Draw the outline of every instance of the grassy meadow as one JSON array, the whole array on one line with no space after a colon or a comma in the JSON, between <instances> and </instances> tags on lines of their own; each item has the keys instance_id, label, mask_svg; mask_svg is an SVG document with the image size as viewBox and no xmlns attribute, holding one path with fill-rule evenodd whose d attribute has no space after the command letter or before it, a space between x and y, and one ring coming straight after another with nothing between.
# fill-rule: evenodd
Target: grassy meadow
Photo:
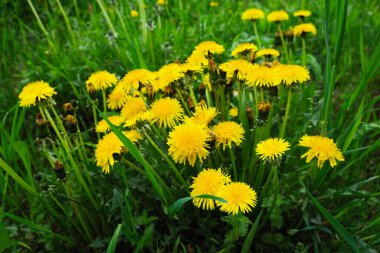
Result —
<instances>
[{"instance_id":1,"label":"grassy meadow","mask_svg":"<svg viewBox=\"0 0 380 253\"><path fill-rule=\"evenodd\" d=\"M193 0L80 1L46 0L5 1L0 2L0 37L1 49L0 74L0 134L0 252L343 252L378 252L380 248L380 85L380 6L377 0L256 1L236 0L199 1Z\"/></svg>"}]
</instances>

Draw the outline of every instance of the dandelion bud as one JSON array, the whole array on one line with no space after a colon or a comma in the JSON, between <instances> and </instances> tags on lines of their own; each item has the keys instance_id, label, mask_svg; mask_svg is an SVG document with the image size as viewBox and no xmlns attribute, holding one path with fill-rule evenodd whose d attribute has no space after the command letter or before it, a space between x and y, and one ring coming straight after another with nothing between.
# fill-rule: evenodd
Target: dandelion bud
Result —
<instances>
[{"instance_id":1,"label":"dandelion bud","mask_svg":"<svg viewBox=\"0 0 380 253\"><path fill-rule=\"evenodd\" d=\"M54 171L58 179L62 180L66 178L66 173L64 169L64 165L61 161L57 160L54 163Z\"/></svg>"},{"instance_id":2,"label":"dandelion bud","mask_svg":"<svg viewBox=\"0 0 380 253\"><path fill-rule=\"evenodd\" d=\"M68 102L69 103L64 103L63 106L64 111L67 113L71 112L73 110L73 106L72 103Z\"/></svg>"},{"instance_id":3,"label":"dandelion bud","mask_svg":"<svg viewBox=\"0 0 380 253\"><path fill-rule=\"evenodd\" d=\"M69 116L68 114L65 118L65 125L67 126L71 126L76 124L77 122L77 120L75 116L69 114Z\"/></svg>"}]
</instances>

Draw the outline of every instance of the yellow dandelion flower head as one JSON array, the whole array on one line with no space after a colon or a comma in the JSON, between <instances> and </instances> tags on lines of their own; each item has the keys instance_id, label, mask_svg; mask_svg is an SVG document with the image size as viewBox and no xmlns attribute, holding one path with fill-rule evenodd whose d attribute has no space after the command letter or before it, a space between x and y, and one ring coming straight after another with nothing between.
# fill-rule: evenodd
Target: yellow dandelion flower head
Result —
<instances>
[{"instance_id":1,"label":"yellow dandelion flower head","mask_svg":"<svg viewBox=\"0 0 380 253\"><path fill-rule=\"evenodd\" d=\"M300 84L310 80L310 73L305 67L297 65L278 64L272 68L282 80L283 83L287 85Z\"/></svg>"},{"instance_id":2,"label":"yellow dandelion flower head","mask_svg":"<svg viewBox=\"0 0 380 253\"><path fill-rule=\"evenodd\" d=\"M191 191L190 196L194 197L201 195L211 195L215 196L219 192L220 188L231 181L230 176L222 172L221 169L204 169L193 179L193 183L190 187ZM211 199L201 198L193 198L193 202L196 207L201 208L205 210L213 210L215 207L215 201Z\"/></svg>"},{"instance_id":3,"label":"yellow dandelion flower head","mask_svg":"<svg viewBox=\"0 0 380 253\"><path fill-rule=\"evenodd\" d=\"M197 45L195 48L196 51L205 55L208 55L209 53L214 54L220 54L224 52L225 50L223 46L213 41L204 41Z\"/></svg>"},{"instance_id":4,"label":"yellow dandelion flower head","mask_svg":"<svg viewBox=\"0 0 380 253\"><path fill-rule=\"evenodd\" d=\"M131 13L131 17L138 17L139 15L138 11L135 10L131 10L130 15Z\"/></svg>"},{"instance_id":5,"label":"yellow dandelion flower head","mask_svg":"<svg viewBox=\"0 0 380 253\"><path fill-rule=\"evenodd\" d=\"M169 137L167 143L169 146L168 152L175 162L184 164L187 162L192 166L194 166L197 159L198 158L201 163L205 160L210 152L206 149L210 146L206 143L210 139L208 132L204 126L192 123L193 122L186 122L186 123L175 127L174 130L169 133Z\"/></svg>"},{"instance_id":6,"label":"yellow dandelion flower head","mask_svg":"<svg viewBox=\"0 0 380 253\"><path fill-rule=\"evenodd\" d=\"M117 86L119 86L123 87L126 91L128 93L131 91L136 90L139 88L140 84L145 85L146 85L152 81L153 77L153 75L151 71L144 69L137 69L135 70L130 71L118 82Z\"/></svg>"},{"instance_id":7,"label":"yellow dandelion flower head","mask_svg":"<svg viewBox=\"0 0 380 253\"><path fill-rule=\"evenodd\" d=\"M317 33L316 27L311 23L303 23L305 24L300 24L295 26L293 29L294 36L298 36L299 37L306 34L306 33L310 33L314 35L318 34Z\"/></svg>"},{"instance_id":8,"label":"yellow dandelion flower head","mask_svg":"<svg viewBox=\"0 0 380 253\"><path fill-rule=\"evenodd\" d=\"M95 130L99 133L105 133L110 131L110 127L107 122L103 118L97 125ZM107 118L112 124L116 126L120 126L123 122L124 124L124 118L120 116L117 115L108 117Z\"/></svg>"},{"instance_id":9,"label":"yellow dandelion flower head","mask_svg":"<svg viewBox=\"0 0 380 253\"><path fill-rule=\"evenodd\" d=\"M187 58L186 62L192 64L197 65L203 67L203 68L208 66L208 59L206 58L204 53L196 50L194 50L191 55Z\"/></svg>"},{"instance_id":10,"label":"yellow dandelion flower head","mask_svg":"<svg viewBox=\"0 0 380 253\"><path fill-rule=\"evenodd\" d=\"M312 136L304 135L299 142L299 146L307 147L310 148L308 152L302 155L301 158L306 157L306 162L309 163L315 156L318 161L318 167L321 168L326 160L329 160L330 166L333 167L337 165L336 160L340 161L344 161L344 158L340 150L337 146L332 139L322 136Z\"/></svg>"},{"instance_id":11,"label":"yellow dandelion flower head","mask_svg":"<svg viewBox=\"0 0 380 253\"><path fill-rule=\"evenodd\" d=\"M157 0L157 4L163 6L163 5L167 5L168 4L168 0Z\"/></svg>"},{"instance_id":12,"label":"yellow dandelion flower head","mask_svg":"<svg viewBox=\"0 0 380 253\"><path fill-rule=\"evenodd\" d=\"M214 107L206 107L208 106L204 103L199 103L195 108L195 112L194 112L192 117L190 118L186 118L186 121L190 121L196 124L202 125L204 126L208 126L213 119L215 118L218 113L216 108Z\"/></svg>"},{"instance_id":13,"label":"yellow dandelion flower head","mask_svg":"<svg viewBox=\"0 0 380 253\"><path fill-rule=\"evenodd\" d=\"M231 56L236 57L240 55L243 56L250 54L258 50L257 46L255 44L251 43L242 43L235 47L231 54Z\"/></svg>"},{"instance_id":14,"label":"yellow dandelion flower head","mask_svg":"<svg viewBox=\"0 0 380 253\"><path fill-rule=\"evenodd\" d=\"M261 49L256 52L256 57L263 57L261 56L270 57L278 57L280 56L280 52L277 50L271 48L267 48L265 49Z\"/></svg>"},{"instance_id":15,"label":"yellow dandelion flower head","mask_svg":"<svg viewBox=\"0 0 380 253\"><path fill-rule=\"evenodd\" d=\"M136 124L138 120L143 120L144 118L145 112L147 111L147 107L144 101L141 97L134 97L127 101L124 105L121 111L121 116L124 118L125 122L125 126L132 126Z\"/></svg>"},{"instance_id":16,"label":"yellow dandelion flower head","mask_svg":"<svg viewBox=\"0 0 380 253\"><path fill-rule=\"evenodd\" d=\"M229 116L232 117L237 117L238 115L238 108L236 107L234 107L230 109L229 112Z\"/></svg>"},{"instance_id":17,"label":"yellow dandelion flower head","mask_svg":"<svg viewBox=\"0 0 380 253\"><path fill-rule=\"evenodd\" d=\"M26 86L25 85L19 95L20 102L20 106L23 107L28 107L35 104L40 101L50 98L57 93L47 82L41 81L38 81L29 83Z\"/></svg>"},{"instance_id":18,"label":"yellow dandelion flower head","mask_svg":"<svg viewBox=\"0 0 380 253\"><path fill-rule=\"evenodd\" d=\"M270 22L280 22L284 21L289 20L289 16L288 13L282 10L278 11L272 11L272 12L268 14L267 19Z\"/></svg>"},{"instance_id":19,"label":"yellow dandelion flower head","mask_svg":"<svg viewBox=\"0 0 380 253\"><path fill-rule=\"evenodd\" d=\"M103 90L117 83L117 77L113 74L112 74L107 71L98 71L96 72L91 74L87 81L86 82L86 88L89 93L92 93L99 90Z\"/></svg>"},{"instance_id":20,"label":"yellow dandelion flower head","mask_svg":"<svg viewBox=\"0 0 380 253\"><path fill-rule=\"evenodd\" d=\"M239 212L246 213L250 212L257 204L257 195L256 191L251 188L248 184L241 182L232 182L221 187L219 192L218 192L217 196L224 199L228 202L225 203L218 201L216 203L220 208L220 210L229 214L238 214Z\"/></svg>"},{"instance_id":21,"label":"yellow dandelion flower head","mask_svg":"<svg viewBox=\"0 0 380 253\"><path fill-rule=\"evenodd\" d=\"M249 9L243 12L241 18L243 20L248 20L255 21L253 20L263 19L264 17L264 12L262 10L253 8L251 9Z\"/></svg>"},{"instance_id":22,"label":"yellow dandelion flower head","mask_svg":"<svg viewBox=\"0 0 380 253\"><path fill-rule=\"evenodd\" d=\"M129 97L127 94L127 93L123 87L121 86L116 86L109 95L107 101L107 107L113 110L122 108L123 106L127 101Z\"/></svg>"},{"instance_id":23,"label":"yellow dandelion flower head","mask_svg":"<svg viewBox=\"0 0 380 253\"><path fill-rule=\"evenodd\" d=\"M256 152L260 157L260 159L264 161L268 159L273 160L281 158L285 151L289 150L290 144L286 141L284 139L274 138L269 138L269 139L259 142L256 147Z\"/></svg>"},{"instance_id":24,"label":"yellow dandelion flower head","mask_svg":"<svg viewBox=\"0 0 380 253\"><path fill-rule=\"evenodd\" d=\"M277 86L281 83L281 79L282 80L278 74L278 72L273 69L266 66L258 66L254 69L255 70L248 73L247 74L245 78L248 85L253 87L254 86L262 87L263 86L269 87L273 86Z\"/></svg>"},{"instance_id":25,"label":"yellow dandelion flower head","mask_svg":"<svg viewBox=\"0 0 380 253\"><path fill-rule=\"evenodd\" d=\"M191 73L195 73L193 72L199 73L203 71L203 69L202 65L194 63L186 62L188 63L184 63L180 65L180 67L183 73L185 73L185 74L190 72Z\"/></svg>"},{"instance_id":26,"label":"yellow dandelion flower head","mask_svg":"<svg viewBox=\"0 0 380 253\"><path fill-rule=\"evenodd\" d=\"M172 83L179 80L183 77L184 77L184 74L180 65L176 63L171 63L166 65L165 65L159 69L156 73L155 77L156 79L152 81L152 84L155 90L163 90Z\"/></svg>"},{"instance_id":27,"label":"yellow dandelion flower head","mask_svg":"<svg viewBox=\"0 0 380 253\"><path fill-rule=\"evenodd\" d=\"M229 79L233 78L236 72L238 80L244 80L246 75L253 70L256 66L245 60L239 59L234 59L236 60L231 60L225 63L223 63L219 65L219 69L225 72L226 72L226 77Z\"/></svg>"},{"instance_id":28,"label":"yellow dandelion flower head","mask_svg":"<svg viewBox=\"0 0 380 253\"><path fill-rule=\"evenodd\" d=\"M98 143L96 147L95 153L95 157L97 166L101 167L103 173L109 173L110 166L113 166L115 162L114 155L119 154L127 151L122 143L115 133L112 132L105 135ZM123 133L131 142L136 143L140 138L141 140L141 136L135 129L130 131L123 131Z\"/></svg>"},{"instance_id":29,"label":"yellow dandelion flower head","mask_svg":"<svg viewBox=\"0 0 380 253\"><path fill-rule=\"evenodd\" d=\"M168 98L162 98L154 102L151 106L151 110L148 112L147 119L152 123L158 122L159 126L162 127L162 126L167 127L173 127L178 124L179 121L183 119L183 115L184 111L180 103L177 99L166 97Z\"/></svg>"},{"instance_id":30,"label":"yellow dandelion flower head","mask_svg":"<svg viewBox=\"0 0 380 253\"><path fill-rule=\"evenodd\" d=\"M214 126L213 125L212 131L214 134L216 138L216 146L218 147L223 144L223 149L224 151L226 146L227 146L232 149L232 143L233 143L237 146L239 146L242 142L244 138L244 130L242 126L237 123L233 121L224 121L226 122L221 122Z\"/></svg>"},{"instance_id":31,"label":"yellow dandelion flower head","mask_svg":"<svg viewBox=\"0 0 380 253\"><path fill-rule=\"evenodd\" d=\"M307 10L298 10L300 11L296 11L294 14L295 17L299 17L304 18L311 16L312 12L311 14L311 11Z\"/></svg>"},{"instance_id":32,"label":"yellow dandelion flower head","mask_svg":"<svg viewBox=\"0 0 380 253\"><path fill-rule=\"evenodd\" d=\"M269 111L271 107L271 103L268 101L264 102L259 102L257 105L259 113L260 112L269 112Z\"/></svg>"},{"instance_id":33,"label":"yellow dandelion flower head","mask_svg":"<svg viewBox=\"0 0 380 253\"><path fill-rule=\"evenodd\" d=\"M218 2L212 1L211 1L209 5L211 6L209 7L218 7L219 6Z\"/></svg>"},{"instance_id":34,"label":"yellow dandelion flower head","mask_svg":"<svg viewBox=\"0 0 380 253\"><path fill-rule=\"evenodd\" d=\"M209 73L207 73L203 75L202 78L203 83L211 92L212 90L212 85L210 80L210 76Z\"/></svg>"}]
</instances>

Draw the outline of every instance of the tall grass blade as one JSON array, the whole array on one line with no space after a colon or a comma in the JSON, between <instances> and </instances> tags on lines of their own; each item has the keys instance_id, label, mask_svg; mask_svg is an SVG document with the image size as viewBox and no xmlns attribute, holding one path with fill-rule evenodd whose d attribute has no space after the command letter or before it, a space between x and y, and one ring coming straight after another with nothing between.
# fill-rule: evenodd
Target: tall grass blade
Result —
<instances>
[{"instance_id":1,"label":"tall grass blade","mask_svg":"<svg viewBox=\"0 0 380 253\"><path fill-rule=\"evenodd\" d=\"M122 226L122 224L118 224L118 225L115 230L110 242L107 249L107 253L114 253L116 248L118 238L119 238L120 233Z\"/></svg>"}]
</instances>

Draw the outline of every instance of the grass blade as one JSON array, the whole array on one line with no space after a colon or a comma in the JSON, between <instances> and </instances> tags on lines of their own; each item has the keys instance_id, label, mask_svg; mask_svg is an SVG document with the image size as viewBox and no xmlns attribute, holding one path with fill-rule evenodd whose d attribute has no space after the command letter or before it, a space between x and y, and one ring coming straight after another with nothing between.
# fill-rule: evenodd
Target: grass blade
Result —
<instances>
[{"instance_id":1,"label":"grass blade","mask_svg":"<svg viewBox=\"0 0 380 253\"><path fill-rule=\"evenodd\" d=\"M115 230L110 242L107 249L107 253L114 253L116 248L118 238L119 238L120 233L122 226L122 224L118 224L118 225Z\"/></svg>"},{"instance_id":2,"label":"grass blade","mask_svg":"<svg viewBox=\"0 0 380 253\"><path fill-rule=\"evenodd\" d=\"M262 214L264 209L262 209L255 221L250 230L244 242L243 247L241 251L241 253L247 253L251 252L251 247L252 243L257 231L259 223L261 219Z\"/></svg>"}]
</instances>

